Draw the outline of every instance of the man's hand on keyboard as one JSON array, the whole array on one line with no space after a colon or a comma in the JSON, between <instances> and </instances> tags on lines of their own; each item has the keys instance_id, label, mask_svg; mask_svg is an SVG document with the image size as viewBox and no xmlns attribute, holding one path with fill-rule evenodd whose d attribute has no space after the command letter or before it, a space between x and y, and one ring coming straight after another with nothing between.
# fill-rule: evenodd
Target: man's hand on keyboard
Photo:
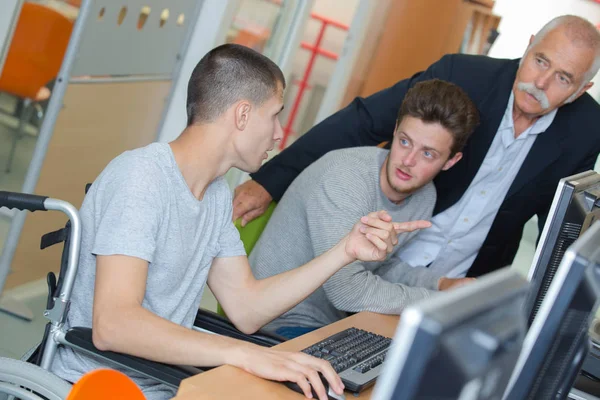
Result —
<instances>
[{"instance_id":1,"label":"man's hand on keyboard","mask_svg":"<svg viewBox=\"0 0 600 400\"><path fill-rule=\"evenodd\" d=\"M470 283L475 281L475 278L449 278L443 277L439 279L438 284L438 289L441 291L448 290L455 287Z\"/></svg>"},{"instance_id":2,"label":"man's hand on keyboard","mask_svg":"<svg viewBox=\"0 0 600 400\"><path fill-rule=\"evenodd\" d=\"M361 218L346 239L345 249L348 256L354 260L369 261L380 261L384 260L398 242L397 235L403 232L411 232L420 229L426 228L431 226L430 222L422 220L403 222L392 222L392 217L384 210L377 212L373 212Z\"/></svg>"},{"instance_id":3,"label":"man's hand on keyboard","mask_svg":"<svg viewBox=\"0 0 600 400\"><path fill-rule=\"evenodd\" d=\"M306 397L311 398L312 394L310 385L312 385L320 400L328 400L327 392L317 372L322 373L329 383L330 387L338 394L342 394L344 389L343 383L332 367L329 362L300 352L287 352L256 346L247 346L239 359L240 363L230 363L254 375L268 379L283 382L296 382L302 389Z\"/></svg>"}]
</instances>

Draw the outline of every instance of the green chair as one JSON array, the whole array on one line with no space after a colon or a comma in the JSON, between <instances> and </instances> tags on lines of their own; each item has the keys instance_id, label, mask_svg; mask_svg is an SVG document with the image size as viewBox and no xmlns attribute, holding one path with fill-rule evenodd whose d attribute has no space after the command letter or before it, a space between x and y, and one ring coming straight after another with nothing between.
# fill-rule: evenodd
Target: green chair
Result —
<instances>
[{"instance_id":1,"label":"green chair","mask_svg":"<svg viewBox=\"0 0 600 400\"><path fill-rule=\"evenodd\" d=\"M241 219L236 220L234 224L238 230L246 252L249 255L259 238L267 224L275 208L276 204L273 200L269 205L265 213L250 222L244 227L241 226Z\"/></svg>"},{"instance_id":2,"label":"green chair","mask_svg":"<svg viewBox=\"0 0 600 400\"><path fill-rule=\"evenodd\" d=\"M275 208L276 204L273 200L269 205L265 213L250 222L243 227L241 225L241 219L236 220L234 224L238 230L246 252L249 255L267 224ZM226 317L226 315L220 304L217 304L217 313Z\"/></svg>"}]
</instances>

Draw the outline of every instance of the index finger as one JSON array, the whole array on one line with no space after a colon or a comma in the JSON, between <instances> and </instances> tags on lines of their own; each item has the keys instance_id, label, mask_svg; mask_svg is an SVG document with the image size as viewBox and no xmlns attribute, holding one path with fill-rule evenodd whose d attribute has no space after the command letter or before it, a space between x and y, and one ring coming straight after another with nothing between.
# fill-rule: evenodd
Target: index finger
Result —
<instances>
[{"instance_id":1,"label":"index finger","mask_svg":"<svg viewBox=\"0 0 600 400\"><path fill-rule=\"evenodd\" d=\"M237 201L234 199L232 215L232 219L234 222L241 217L248 211L241 199L240 201L239 198Z\"/></svg>"},{"instance_id":2,"label":"index finger","mask_svg":"<svg viewBox=\"0 0 600 400\"><path fill-rule=\"evenodd\" d=\"M431 222L424 220L414 220L416 221L398 222L394 222L394 227L397 233L404 232L411 232L416 230L423 229L431 227Z\"/></svg>"},{"instance_id":3,"label":"index finger","mask_svg":"<svg viewBox=\"0 0 600 400\"><path fill-rule=\"evenodd\" d=\"M376 216L380 218L382 220L387 222L391 222L392 220L392 218L390 214L385 210L380 210L380 211L376 213Z\"/></svg>"},{"instance_id":4,"label":"index finger","mask_svg":"<svg viewBox=\"0 0 600 400\"><path fill-rule=\"evenodd\" d=\"M391 222L392 218L386 210L380 210L378 211L373 211L364 216L363 217L363 218L367 218L381 220L387 222Z\"/></svg>"},{"instance_id":5,"label":"index finger","mask_svg":"<svg viewBox=\"0 0 600 400\"><path fill-rule=\"evenodd\" d=\"M343 394L344 386L339 376L328 361L311 356L310 357L309 365L321 372L324 377L328 382L330 387L338 394Z\"/></svg>"}]
</instances>

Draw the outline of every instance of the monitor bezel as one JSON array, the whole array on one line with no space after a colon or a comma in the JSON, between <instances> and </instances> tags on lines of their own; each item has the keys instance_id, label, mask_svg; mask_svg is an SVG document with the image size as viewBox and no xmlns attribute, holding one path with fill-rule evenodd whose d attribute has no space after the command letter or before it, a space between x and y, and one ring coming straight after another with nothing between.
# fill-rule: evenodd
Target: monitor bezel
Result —
<instances>
[{"instance_id":1,"label":"monitor bezel","mask_svg":"<svg viewBox=\"0 0 600 400\"><path fill-rule=\"evenodd\" d=\"M583 192L596 185L600 185L600 174L592 170L583 172L563 178L559 181L548 215L535 250L533 259L527 275L527 279L532 285L531 292L528 296L524 305L528 320L531 321L532 317L539 294L559 236L570 205L577 193ZM586 230L585 221L582 221L582 227L578 237Z\"/></svg>"},{"instance_id":2,"label":"monitor bezel","mask_svg":"<svg viewBox=\"0 0 600 400\"><path fill-rule=\"evenodd\" d=\"M476 282L446 292L442 292L406 308L402 315L387 356L382 373L375 385L373 396L378 399L389 399L394 393L397 386L402 385L411 392L405 391L405 396L410 396L417 388L422 374L429 361L435 342L442 333L459 325L470 318L477 317L487 310L509 301L514 301L516 295L525 298L529 285L525 278L508 266L479 278ZM526 330L525 314L523 314L523 330ZM481 301L473 301L473 296L479 296Z\"/></svg>"},{"instance_id":3,"label":"monitor bezel","mask_svg":"<svg viewBox=\"0 0 600 400\"><path fill-rule=\"evenodd\" d=\"M598 298L599 291L598 284L598 268L592 268L592 264L596 266L600 264L600 221L597 221L578 238L566 251L537 314L526 335L520 355L506 390L504 399L518 399L528 395L539 368L542 364L558 330L563 317L571 304L574 294L585 279ZM590 320L594 315L594 311L598 305L597 299L590 313Z\"/></svg>"},{"instance_id":4,"label":"monitor bezel","mask_svg":"<svg viewBox=\"0 0 600 400\"><path fill-rule=\"evenodd\" d=\"M560 218L561 226L568 206L572 198L574 192L584 190L589 187L598 182L599 173L590 170L561 179L558 184L553 201L549 210L547 219L542 230L527 277L530 282L541 272L539 267L541 254L543 249L548 246L551 239L555 243L558 236L559 230L550 232L550 228L555 226L556 220Z\"/></svg>"}]
</instances>

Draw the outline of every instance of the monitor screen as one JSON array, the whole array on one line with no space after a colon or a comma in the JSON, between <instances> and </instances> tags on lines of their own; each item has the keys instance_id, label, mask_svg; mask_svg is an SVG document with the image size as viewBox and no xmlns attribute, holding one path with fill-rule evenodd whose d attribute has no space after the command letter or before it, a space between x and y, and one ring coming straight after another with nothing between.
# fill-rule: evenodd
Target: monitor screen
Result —
<instances>
[{"instance_id":1,"label":"monitor screen","mask_svg":"<svg viewBox=\"0 0 600 400\"><path fill-rule=\"evenodd\" d=\"M522 276L507 267L479 278L476 282L445 292L441 292L430 298L410 306L402 313L400 323L385 361L383 371L375 386L373 398L386 400L419 399L453 399L468 400L482 399L489 400L501 399L519 354L527 327L523 304L529 284Z\"/></svg>"},{"instance_id":2,"label":"monitor screen","mask_svg":"<svg viewBox=\"0 0 600 400\"><path fill-rule=\"evenodd\" d=\"M600 223L594 223L566 251L535 317L523 344L523 349L511 378L504 398L508 400L534 399L563 399L567 397L589 349L589 340L588 331L598 296L597 280L600 263Z\"/></svg>"},{"instance_id":3,"label":"monitor screen","mask_svg":"<svg viewBox=\"0 0 600 400\"><path fill-rule=\"evenodd\" d=\"M531 291L525 303L525 310L528 317L528 326L532 323L554 277L566 250L600 215L599 201L600 195L600 174L593 171L589 171L564 178L559 182L548 216L538 243L528 278L531 283Z\"/></svg>"}]
</instances>

